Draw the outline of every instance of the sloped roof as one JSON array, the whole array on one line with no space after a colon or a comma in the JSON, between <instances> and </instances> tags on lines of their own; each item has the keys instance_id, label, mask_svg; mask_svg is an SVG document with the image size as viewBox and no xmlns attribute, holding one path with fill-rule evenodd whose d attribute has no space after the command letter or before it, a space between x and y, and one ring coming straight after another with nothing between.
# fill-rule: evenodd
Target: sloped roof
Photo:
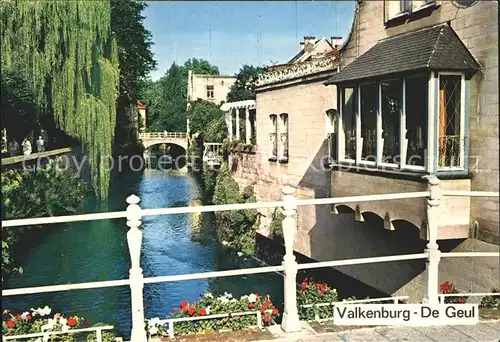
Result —
<instances>
[{"instance_id":1,"label":"sloped roof","mask_svg":"<svg viewBox=\"0 0 500 342\"><path fill-rule=\"evenodd\" d=\"M435 26L383 39L370 49L328 80L324 84L336 84L344 82L373 78L385 75L423 69L432 70L465 71L475 72L480 69L480 66L450 26L446 24L441 24Z\"/></svg>"}]
</instances>

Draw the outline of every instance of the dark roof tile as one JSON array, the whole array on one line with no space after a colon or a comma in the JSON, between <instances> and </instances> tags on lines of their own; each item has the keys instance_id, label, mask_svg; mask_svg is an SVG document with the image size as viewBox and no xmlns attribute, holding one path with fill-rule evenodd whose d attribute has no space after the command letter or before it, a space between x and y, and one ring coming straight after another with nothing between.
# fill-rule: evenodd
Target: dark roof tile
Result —
<instances>
[{"instance_id":1,"label":"dark roof tile","mask_svg":"<svg viewBox=\"0 0 500 342\"><path fill-rule=\"evenodd\" d=\"M460 39L448 24L439 25L379 40L376 45L355 60L338 73L330 78L325 84L336 84L344 82L373 78L385 75L423 69L436 70L476 71L480 69L480 65L475 60Z\"/></svg>"}]
</instances>

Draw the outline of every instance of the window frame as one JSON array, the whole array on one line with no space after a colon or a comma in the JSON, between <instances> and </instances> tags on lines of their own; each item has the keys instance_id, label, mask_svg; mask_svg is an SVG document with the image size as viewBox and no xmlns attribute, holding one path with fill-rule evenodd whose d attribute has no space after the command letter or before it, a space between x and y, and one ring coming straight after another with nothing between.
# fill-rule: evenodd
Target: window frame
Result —
<instances>
[{"instance_id":1,"label":"window frame","mask_svg":"<svg viewBox=\"0 0 500 342\"><path fill-rule=\"evenodd\" d=\"M437 73L437 94L439 94L440 77L441 75L446 76L460 76L460 145L459 157L460 161L460 165L456 167L439 167L438 159L440 158L438 148L436 148L436 157L437 171L464 171L466 163L465 160L466 156L465 145L466 145L465 138L465 130L466 126L465 119L465 106L466 98L465 89L466 85L464 73L456 72L445 71L441 71ZM437 147L439 139L439 117L440 99L439 95L436 98L437 103L436 107L438 109L436 113L437 122L436 127L436 138L435 142Z\"/></svg>"},{"instance_id":2,"label":"window frame","mask_svg":"<svg viewBox=\"0 0 500 342\"><path fill-rule=\"evenodd\" d=\"M414 7L415 0L384 0L384 23L387 24L393 21L398 21L398 20L419 12L426 9L439 6L439 0L424 0L423 4L415 8ZM399 11L391 17L390 14L390 5L397 2L399 6ZM408 7L404 8L403 6L406 1Z\"/></svg>"},{"instance_id":3,"label":"window frame","mask_svg":"<svg viewBox=\"0 0 500 342\"><path fill-rule=\"evenodd\" d=\"M215 89L214 85L206 85L206 89L207 99L211 100L214 99L215 99Z\"/></svg>"},{"instance_id":4,"label":"window frame","mask_svg":"<svg viewBox=\"0 0 500 342\"><path fill-rule=\"evenodd\" d=\"M276 114L271 114L269 115L270 121L270 125L271 129L269 133L270 140L269 141L269 146L270 148L268 160L272 162L276 162L278 159L278 139L277 141L278 135L278 115ZM274 141L273 144L271 138L274 133ZM274 154L275 149L276 150L276 154Z\"/></svg>"},{"instance_id":5,"label":"window frame","mask_svg":"<svg viewBox=\"0 0 500 342\"><path fill-rule=\"evenodd\" d=\"M279 163L287 163L289 159L289 117L288 113L282 113L278 115L279 121L277 125L278 129L277 136L279 135L279 139L277 153L277 158ZM286 143L282 143L282 134L286 134ZM286 156L284 155L286 150Z\"/></svg>"},{"instance_id":6,"label":"window frame","mask_svg":"<svg viewBox=\"0 0 500 342\"><path fill-rule=\"evenodd\" d=\"M357 160L358 150L358 134L359 130L357 126L359 111L359 87L355 85L351 85L338 89L337 97L340 101L338 107L337 134L337 152L338 160L344 163L355 164ZM344 92L345 88L353 88L353 100L356 101L356 105L354 109L354 114L355 120L354 124L355 128L355 152L356 154L355 159L345 158L345 132L343 128L344 116L344 99L345 95Z\"/></svg>"},{"instance_id":7,"label":"window frame","mask_svg":"<svg viewBox=\"0 0 500 342\"><path fill-rule=\"evenodd\" d=\"M468 111L467 106L470 102L470 93L468 89L470 80L466 78L465 72L439 71L427 71L429 72L412 75L403 74L399 76L390 76L367 82L360 82L356 84L348 83L337 85L337 106L338 110L337 127L337 159L334 163L362 167L371 167L381 171L390 170L405 172L416 172L424 174L468 173L468 160L470 151L468 151L469 141ZM448 167L438 167L439 152L438 148L439 120L439 89L441 76L447 75L460 76L460 166ZM426 135L427 147L424 153L423 166L407 164L407 148L408 142L406 137L407 129L406 93L407 81L418 77L427 77L427 120ZM382 128L382 82L401 80L401 101L399 121L399 163L383 163ZM375 83L378 89L377 120L377 135L376 146L377 156L376 161L366 160L361 160L362 151L361 132L361 86ZM345 88L354 90L357 103L355 110L356 159L345 159L344 106Z\"/></svg>"}]
</instances>

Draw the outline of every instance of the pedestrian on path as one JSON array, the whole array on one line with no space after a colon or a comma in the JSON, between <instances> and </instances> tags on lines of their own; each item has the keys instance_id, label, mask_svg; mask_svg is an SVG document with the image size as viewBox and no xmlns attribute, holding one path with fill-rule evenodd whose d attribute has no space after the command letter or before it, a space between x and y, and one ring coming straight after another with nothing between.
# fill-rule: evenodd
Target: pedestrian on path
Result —
<instances>
[{"instance_id":1,"label":"pedestrian on path","mask_svg":"<svg viewBox=\"0 0 500 342\"><path fill-rule=\"evenodd\" d=\"M40 135L36 143L37 147L37 152L44 152L45 150L44 141L41 135Z\"/></svg>"},{"instance_id":2,"label":"pedestrian on path","mask_svg":"<svg viewBox=\"0 0 500 342\"><path fill-rule=\"evenodd\" d=\"M25 137L22 144L23 152L24 155L30 155L32 151L32 147L30 142L27 137Z\"/></svg>"},{"instance_id":3,"label":"pedestrian on path","mask_svg":"<svg viewBox=\"0 0 500 342\"><path fill-rule=\"evenodd\" d=\"M17 142L15 138L8 144L8 148L9 154L12 158L13 157L17 155L18 155L19 148L19 144Z\"/></svg>"}]
</instances>

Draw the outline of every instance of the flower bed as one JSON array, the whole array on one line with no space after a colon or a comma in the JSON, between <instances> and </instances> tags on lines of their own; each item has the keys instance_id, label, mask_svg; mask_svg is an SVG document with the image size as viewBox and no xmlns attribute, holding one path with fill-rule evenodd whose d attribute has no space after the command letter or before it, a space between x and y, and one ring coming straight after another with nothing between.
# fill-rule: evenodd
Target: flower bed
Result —
<instances>
[{"instance_id":1,"label":"flower bed","mask_svg":"<svg viewBox=\"0 0 500 342\"><path fill-rule=\"evenodd\" d=\"M456 290L456 289L453 283L447 281L441 284L440 285L440 290L442 294L448 294L461 293ZM444 303L448 304L449 303L458 303L463 304L461 303L466 303L468 297L466 296L447 296L445 297L444 298Z\"/></svg>"},{"instance_id":2,"label":"flower bed","mask_svg":"<svg viewBox=\"0 0 500 342\"><path fill-rule=\"evenodd\" d=\"M219 331L233 331L258 326L267 326L275 324L275 320L279 315L279 311L273 304L270 299L269 295L264 297L253 293L243 296L238 299L227 293L221 296L216 297L210 293L206 293L198 300L191 303L184 301L180 303L178 308L174 308L172 312L166 315L166 321L155 317L147 321L146 328L150 336L168 336L168 328L164 324L169 322L175 322L175 334L181 335ZM260 317L260 322L256 322L256 317Z\"/></svg>"},{"instance_id":3,"label":"flower bed","mask_svg":"<svg viewBox=\"0 0 500 342\"><path fill-rule=\"evenodd\" d=\"M68 334L62 335L54 335L47 339L40 337L28 339L26 341L59 341L70 342L78 340L70 331L83 328L91 328L88 321L82 317L74 315L65 316L64 314L58 313L51 317L50 316L52 310L47 305L43 308L31 309L20 314L16 314L8 310L3 310L2 321L2 336L14 336L47 332L62 332ZM116 337L113 333L104 331L102 334L102 340L106 342L114 341ZM95 333L86 332L86 341L96 341ZM83 340L79 337L78 341Z\"/></svg>"},{"instance_id":4,"label":"flower bed","mask_svg":"<svg viewBox=\"0 0 500 342\"><path fill-rule=\"evenodd\" d=\"M301 283L300 288L297 292L297 300L299 316L300 319L310 322L314 321L319 322L333 319L333 307L336 303L340 303L336 289L329 287L328 284L319 282L314 282L312 277L308 280L307 278ZM348 301L361 302L368 304L391 304L395 301L403 303L409 296L400 296L398 297L388 297L371 299L367 296L364 300L359 300L355 297L351 297L342 299L342 302Z\"/></svg>"},{"instance_id":5,"label":"flower bed","mask_svg":"<svg viewBox=\"0 0 500 342\"><path fill-rule=\"evenodd\" d=\"M331 306L321 306L303 307L306 305L337 302L338 296L336 289L329 287L326 283L314 282L312 278L308 280L306 277L301 284L297 294L297 301L300 320L311 321L317 319L325 319L333 316L333 311Z\"/></svg>"}]
</instances>

